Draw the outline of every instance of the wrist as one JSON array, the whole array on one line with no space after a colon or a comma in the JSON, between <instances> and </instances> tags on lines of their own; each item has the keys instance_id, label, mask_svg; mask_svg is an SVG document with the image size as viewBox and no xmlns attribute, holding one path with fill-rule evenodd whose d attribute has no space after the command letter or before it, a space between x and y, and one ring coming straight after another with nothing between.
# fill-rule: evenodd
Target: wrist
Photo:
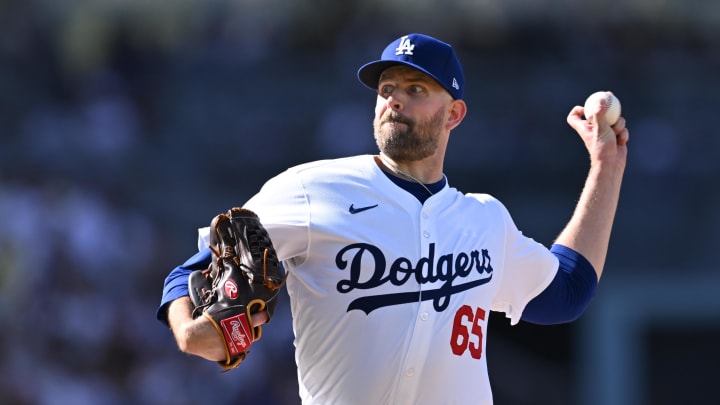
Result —
<instances>
[{"instance_id":1,"label":"wrist","mask_svg":"<svg viewBox=\"0 0 720 405\"><path fill-rule=\"evenodd\" d=\"M181 325L176 335L176 339L179 347L182 352L198 356L208 360L216 361L225 359L225 347L213 324L203 316L201 316L196 319L185 322Z\"/></svg>"},{"instance_id":2,"label":"wrist","mask_svg":"<svg viewBox=\"0 0 720 405\"><path fill-rule=\"evenodd\" d=\"M626 165L625 159L595 159L591 160L590 169L590 175L607 176L607 177L621 179L624 173Z\"/></svg>"}]
</instances>

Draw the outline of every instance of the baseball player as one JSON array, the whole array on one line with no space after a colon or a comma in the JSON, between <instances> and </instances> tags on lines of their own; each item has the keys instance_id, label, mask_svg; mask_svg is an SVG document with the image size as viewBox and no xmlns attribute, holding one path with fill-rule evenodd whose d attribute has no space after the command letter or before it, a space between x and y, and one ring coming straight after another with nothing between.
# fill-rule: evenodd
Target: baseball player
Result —
<instances>
[{"instance_id":1,"label":"baseball player","mask_svg":"<svg viewBox=\"0 0 720 405\"><path fill-rule=\"evenodd\" d=\"M488 194L465 194L450 186L443 172L443 162L451 131L461 123L468 110L463 100L464 74L453 47L427 35L409 34L392 41L378 59L359 68L358 80L378 93L373 126L379 153L313 162L293 167L271 179L243 207L256 212L267 230L288 275L286 283L293 318L300 399L306 404L493 404L485 351L490 311L504 312L513 325L522 320L543 325L574 321L583 312L594 295L604 264L626 160L628 133L623 117L611 128L604 120L605 108L589 111L578 105L571 110L566 121L578 133L590 154L590 169L582 194L570 220L550 249L521 234L504 205ZM210 360L223 359L224 344L206 318L191 318L192 305L187 296L187 276L193 270L208 267L208 230L199 230L199 252L167 276L157 319L169 324L181 350ZM267 319L261 311L251 317L256 325Z\"/></svg>"}]
</instances>

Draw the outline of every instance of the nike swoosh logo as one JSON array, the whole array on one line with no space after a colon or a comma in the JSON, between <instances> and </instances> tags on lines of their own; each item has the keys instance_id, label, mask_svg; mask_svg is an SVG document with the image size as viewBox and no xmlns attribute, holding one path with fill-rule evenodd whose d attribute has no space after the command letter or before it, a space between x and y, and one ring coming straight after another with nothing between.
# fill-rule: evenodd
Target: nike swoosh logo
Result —
<instances>
[{"instance_id":1,"label":"nike swoosh logo","mask_svg":"<svg viewBox=\"0 0 720 405\"><path fill-rule=\"evenodd\" d=\"M355 214L368 210L378 207L378 204L373 205L364 207L355 208L353 203L352 205L349 207L349 210L350 214Z\"/></svg>"}]
</instances>

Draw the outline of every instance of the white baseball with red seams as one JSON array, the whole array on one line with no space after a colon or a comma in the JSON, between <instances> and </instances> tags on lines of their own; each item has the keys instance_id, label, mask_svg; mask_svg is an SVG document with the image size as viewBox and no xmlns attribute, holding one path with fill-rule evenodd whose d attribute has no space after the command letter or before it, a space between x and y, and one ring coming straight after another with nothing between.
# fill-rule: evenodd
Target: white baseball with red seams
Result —
<instances>
[{"instance_id":1,"label":"white baseball with red seams","mask_svg":"<svg viewBox=\"0 0 720 405\"><path fill-rule=\"evenodd\" d=\"M504 312L513 324L518 322L525 305L551 282L559 266L555 255L517 229L504 205L487 194L463 194L448 185L421 204L418 199L392 182L378 166L373 156L366 155L304 164L289 169L269 181L243 206L257 213L268 232L288 274L287 286L293 318L300 395L304 404L493 404L485 351L490 310ZM208 229L200 229L199 247L207 246Z\"/></svg>"},{"instance_id":2,"label":"white baseball with red seams","mask_svg":"<svg viewBox=\"0 0 720 405\"><path fill-rule=\"evenodd\" d=\"M604 99L606 102L607 110L605 114L606 121L611 126L616 124L621 114L621 105L619 100L612 92L606 91L599 91L590 95L586 100L584 105L585 117L588 118L592 114L599 110L598 105L600 104L600 100Z\"/></svg>"}]
</instances>

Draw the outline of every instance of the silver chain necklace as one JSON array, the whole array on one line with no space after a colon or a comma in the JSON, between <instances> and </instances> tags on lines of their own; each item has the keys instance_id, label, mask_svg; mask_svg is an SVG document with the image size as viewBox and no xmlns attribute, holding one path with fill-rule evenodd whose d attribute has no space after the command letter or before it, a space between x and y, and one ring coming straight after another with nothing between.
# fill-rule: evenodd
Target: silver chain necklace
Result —
<instances>
[{"instance_id":1,"label":"silver chain necklace","mask_svg":"<svg viewBox=\"0 0 720 405\"><path fill-rule=\"evenodd\" d=\"M381 153L379 156L383 163L395 173L401 176L412 180L421 186L422 186L431 196L435 194L422 182L413 176L408 173L401 170L394 165Z\"/></svg>"}]
</instances>

